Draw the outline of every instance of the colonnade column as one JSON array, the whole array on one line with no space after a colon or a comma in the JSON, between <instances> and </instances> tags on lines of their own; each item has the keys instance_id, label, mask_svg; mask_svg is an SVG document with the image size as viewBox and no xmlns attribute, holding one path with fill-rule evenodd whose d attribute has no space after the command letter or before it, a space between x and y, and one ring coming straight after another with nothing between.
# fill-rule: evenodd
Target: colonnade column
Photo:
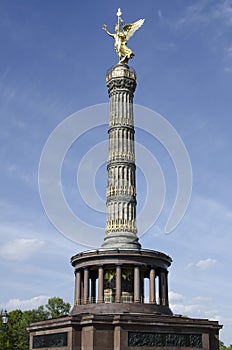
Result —
<instances>
[{"instance_id":1,"label":"colonnade column","mask_svg":"<svg viewBox=\"0 0 232 350\"><path fill-rule=\"evenodd\" d=\"M89 270L86 266L86 268L84 268L84 304L87 304L89 301Z\"/></svg>"},{"instance_id":2,"label":"colonnade column","mask_svg":"<svg viewBox=\"0 0 232 350\"><path fill-rule=\"evenodd\" d=\"M144 297L145 299L144 292L144 282L145 278L144 276L144 272L140 270L140 302L143 303L144 303Z\"/></svg>"},{"instance_id":3,"label":"colonnade column","mask_svg":"<svg viewBox=\"0 0 232 350\"><path fill-rule=\"evenodd\" d=\"M150 269L149 280L149 301L151 304L155 304L156 303L156 299L155 282L155 269L153 267Z\"/></svg>"},{"instance_id":4,"label":"colonnade column","mask_svg":"<svg viewBox=\"0 0 232 350\"><path fill-rule=\"evenodd\" d=\"M164 294L166 294L165 301L165 305L168 306L169 306L169 302L168 289L168 271L165 271L165 289L166 293Z\"/></svg>"},{"instance_id":5,"label":"colonnade column","mask_svg":"<svg viewBox=\"0 0 232 350\"><path fill-rule=\"evenodd\" d=\"M99 303L104 303L104 269L102 264L98 268L98 298L96 301L96 281L97 277L88 267L77 269L75 272L75 305L85 304L98 302ZM160 305L169 307L168 288L168 271L164 268L156 269L152 266L149 271L149 303L154 304L158 303ZM140 303L143 296L143 285L144 279L143 272L140 271L141 267L138 265L134 265L134 303ZM120 264L116 264L116 286L115 303L122 303L122 268ZM156 299L156 276L158 279L158 302ZM91 285L89 284L91 279ZM89 300L91 295L91 301Z\"/></svg>"},{"instance_id":6,"label":"colonnade column","mask_svg":"<svg viewBox=\"0 0 232 350\"><path fill-rule=\"evenodd\" d=\"M118 265L116 267L116 302L121 302L121 267L122 266Z\"/></svg>"},{"instance_id":7,"label":"colonnade column","mask_svg":"<svg viewBox=\"0 0 232 350\"><path fill-rule=\"evenodd\" d=\"M95 303L96 301L96 278L95 276L91 278L91 303Z\"/></svg>"},{"instance_id":8,"label":"colonnade column","mask_svg":"<svg viewBox=\"0 0 232 350\"><path fill-rule=\"evenodd\" d=\"M162 301L162 305L166 306L167 296L167 286L166 275L166 271L162 271L161 273L161 277L162 291L162 298L161 296Z\"/></svg>"},{"instance_id":9,"label":"colonnade column","mask_svg":"<svg viewBox=\"0 0 232 350\"><path fill-rule=\"evenodd\" d=\"M98 303L102 303L104 301L104 297L103 293L104 289L104 270L102 265L101 264L98 268Z\"/></svg>"},{"instance_id":10,"label":"colonnade column","mask_svg":"<svg viewBox=\"0 0 232 350\"><path fill-rule=\"evenodd\" d=\"M81 284L80 291L81 299L80 303L83 304L84 300L83 301L84 297L83 299L84 292L84 288L83 273L83 269L81 269Z\"/></svg>"},{"instance_id":11,"label":"colonnade column","mask_svg":"<svg viewBox=\"0 0 232 350\"><path fill-rule=\"evenodd\" d=\"M159 283L158 286L159 284L159 305L162 305L162 290L163 292L162 283L162 273L160 270L159 274L159 278L158 276L159 280L158 279Z\"/></svg>"},{"instance_id":12,"label":"colonnade column","mask_svg":"<svg viewBox=\"0 0 232 350\"><path fill-rule=\"evenodd\" d=\"M159 301L160 305L168 306L168 293L167 278L167 274L166 270L162 270L160 271L159 280Z\"/></svg>"},{"instance_id":13,"label":"colonnade column","mask_svg":"<svg viewBox=\"0 0 232 350\"><path fill-rule=\"evenodd\" d=\"M75 305L80 305L81 303L81 272L80 270L76 270L75 275Z\"/></svg>"},{"instance_id":14,"label":"colonnade column","mask_svg":"<svg viewBox=\"0 0 232 350\"><path fill-rule=\"evenodd\" d=\"M141 299L140 301L140 270L139 266L134 266L134 302L136 303L140 303Z\"/></svg>"}]
</instances>

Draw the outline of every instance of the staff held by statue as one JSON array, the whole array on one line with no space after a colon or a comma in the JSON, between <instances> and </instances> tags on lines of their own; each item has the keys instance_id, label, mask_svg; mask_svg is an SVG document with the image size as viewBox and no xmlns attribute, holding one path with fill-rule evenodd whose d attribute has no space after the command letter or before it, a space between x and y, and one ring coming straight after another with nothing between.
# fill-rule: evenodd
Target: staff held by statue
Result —
<instances>
[{"instance_id":1,"label":"staff held by statue","mask_svg":"<svg viewBox=\"0 0 232 350\"><path fill-rule=\"evenodd\" d=\"M111 33L107 30L107 26L104 24L102 28L108 35L114 38L114 47L116 52L117 52L119 59L119 63L122 63L127 64L129 60L129 59L133 58L135 54L134 53L131 49L127 47L127 41L132 37L136 30L137 30L143 25L144 21L144 19L140 19L135 22L131 24L126 24L124 25L122 31L121 29L121 25L123 21L121 17L122 13L120 7L117 12L118 21L115 26L115 33Z\"/></svg>"}]
</instances>

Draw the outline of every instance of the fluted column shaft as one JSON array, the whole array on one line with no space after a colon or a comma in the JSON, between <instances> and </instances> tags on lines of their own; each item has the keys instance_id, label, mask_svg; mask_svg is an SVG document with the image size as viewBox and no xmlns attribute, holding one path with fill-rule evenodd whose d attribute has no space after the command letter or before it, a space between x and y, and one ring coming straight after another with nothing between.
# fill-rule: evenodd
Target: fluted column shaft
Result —
<instances>
[{"instance_id":1,"label":"fluted column shaft","mask_svg":"<svg viewBox=\"0 0 232 350\"><path fill-rule=\"evenodd\" d=\"M109 136L108 164L107 169L108 173L107 190L107 204L106 236L102 247L140 248L137 237L136 214L136 193L135 168L134 133L133 100L133 96L136 86L136 77L134 72L126 65L119 64L115 66L107 76L107 86L110 99L110 115L109 128L108 132Z\"/></svg>"}]
</instances>

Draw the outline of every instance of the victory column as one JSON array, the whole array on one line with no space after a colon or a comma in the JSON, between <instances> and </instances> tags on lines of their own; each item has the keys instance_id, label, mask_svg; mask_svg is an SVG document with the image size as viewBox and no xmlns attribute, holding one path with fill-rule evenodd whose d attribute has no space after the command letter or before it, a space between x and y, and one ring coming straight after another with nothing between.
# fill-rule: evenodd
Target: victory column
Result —
<instances>
[{"instance_id":1,"label":"victory column","mask_svg":"<svg viewBox=\"0 0 232 350\"><path fill-rule=\"evenodd\" d=\"M143 25L144 18L130 24L123 25L122 14L119 8L117 14L118 20L115 26L115 34L110 33L104 24L103 28L114 40L114 47L119 58L119 62L107 73L106 80L110 102L109 134L107 197L106 205L107 209L106 232L105 238L101 248L76 254L70 259L75 271L75 287L74 306L69 317L49 320L33 324L29 327L30 335L30 350L37 348L41 350L57 347L66 350L130 350L134 349L205 350L218 350L218 332L221 327L217 321L211 321L204 319L192 319L173 314L169 307L168 292L168 268L173 260L167 255L157 251L142 249L137 237L136 214L136 196L133 107L133 96L136 86L136 73L126 64L134 55L133 51L127 47L127 42L137 29ZM148 280L148 290L145 295L145 285Z\"/></svg>"}]
</instances>

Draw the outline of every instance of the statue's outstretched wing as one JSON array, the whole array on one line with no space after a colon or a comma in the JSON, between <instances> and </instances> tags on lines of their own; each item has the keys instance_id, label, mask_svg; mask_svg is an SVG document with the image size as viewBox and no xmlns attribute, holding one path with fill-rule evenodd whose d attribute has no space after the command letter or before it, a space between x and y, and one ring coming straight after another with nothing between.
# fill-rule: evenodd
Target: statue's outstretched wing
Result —
<instances>
[{"instance_id":1,"label":"statue's outstretched wing","mask_svg":"<svg viewBox=\"0 0 232 350\"><path fill-rule=\"evenodd\" d=\"M123 26L123 30L126 36L126 39L129 40L132 35L133 37L133 35L135 32L137 30L143 25L144 21L144 19L141 19L131 24L127 24Z\"/></svg>"}]
</instances>

